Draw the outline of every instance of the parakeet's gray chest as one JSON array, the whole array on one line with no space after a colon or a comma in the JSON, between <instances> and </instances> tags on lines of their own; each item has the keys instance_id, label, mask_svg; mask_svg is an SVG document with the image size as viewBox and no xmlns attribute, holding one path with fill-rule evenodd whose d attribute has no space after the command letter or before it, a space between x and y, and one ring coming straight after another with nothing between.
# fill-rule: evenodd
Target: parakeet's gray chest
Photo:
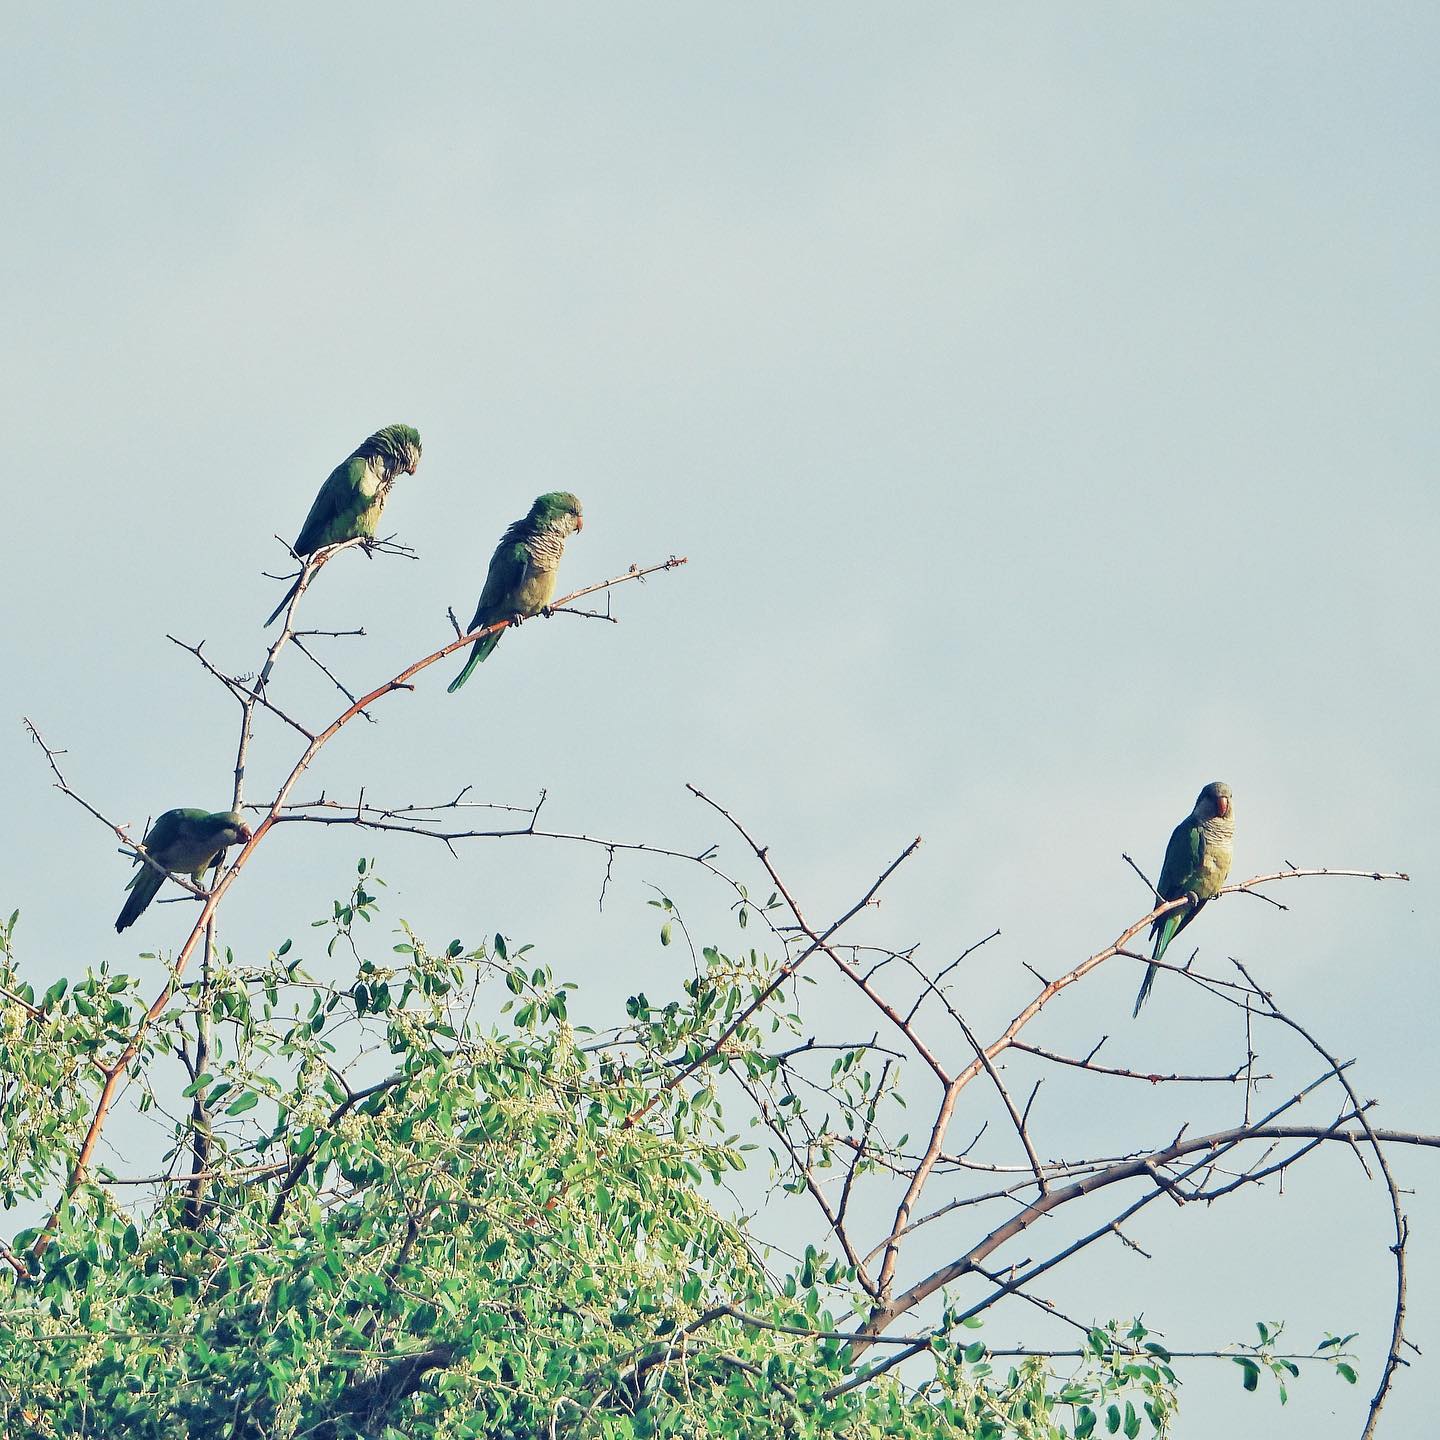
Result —
<instances>
[{"instance_id":1,"label":"parakeet's gray chest","mask_svg":"<svg viewBox=\"0 0 1440 1440\"><path fill-rule=\"evenodd\" d=\"M563 539L552 532L546 531L530 538L524 543L530 570L538 572L552 572L557 569L563 554Z\"/></svg>"},{"instance_id":2,"label":"parakeet's gray chest","mask_svg":"<svg viewBox=\"0 0 1440 1440\"><path fill-rule=\"evenodd\" d=\"M1224 884L1230 868L1233 849L1233 819L1218 816L1201 822L1202 850L1200 864L1203 898L1213 897Z\"/></svg>"}]
</instances>

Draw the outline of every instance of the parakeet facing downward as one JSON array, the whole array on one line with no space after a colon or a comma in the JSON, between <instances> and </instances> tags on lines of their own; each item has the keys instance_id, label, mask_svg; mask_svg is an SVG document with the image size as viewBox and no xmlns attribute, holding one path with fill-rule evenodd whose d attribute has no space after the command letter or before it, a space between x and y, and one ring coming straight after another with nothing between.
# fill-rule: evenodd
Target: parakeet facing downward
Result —
<instances>
[{"instance_id":1,"label":"parakeet facing downward","mask_svg":"<svg viewBox=\"0 0 1440 1440\"><path fill-rule=\"evenodd\" d=\"M149 855L169 871L189 874L196 884L200 883L205 870L227 847L251 839L251 831L240 815L234 812L207 812L194 808L175 808L161 814L147 832L142 843ZM148 865L138 861L142 866L126 888L132 891L115 923L117 932L125 930L140 916L161 888L164 876Z\"/></svg>"},{"instance_id":2,"label":"parakeet facing downward","mask_svg":"<svg viewBox=\"0 0 1440 1440\"><path fill-rule=\"evenodd\" d=\"M1172 939L1191 922L1207 902L1218 894L1228 875L1232 859L1233 831L1233 798L1229 785L1215 780L1202 789L1189 816L1175 828L1168 843L1157 888L1162 900L1171 901L1190 895L1196 902L1188 908L1172 911L1154 921L1150 934L1155 940L1152 958L1136 1000L1133 1015L1137 1017L1154 981L1160 961Z\"/></svg>"},{"instance_id":3,"label":"parakeet facing downward","mask_svg":"<svg viewBox=\"0 0 1440 1440\"><path fill-rule=\"evenodd\" d=\"M554 595L558 568L566 539L583 528L581 504L570 492L552 492L538 496L527 516L509 527L493 555L470 630L517 616L530 617L547 608ZM447 689L451 694L460 688L498 643L504 631L497 631L476 640L464 667Z\"/></svg>"},{"instance_id":4,"label":"parakeet facing downward","mask_svg":"<svg viewBox=\"0 0 1440 1440\"><path fill-rule=\"evenodd\" d=\"M374 539L389 489L399 473L415 474L422 453L419 432L409 425L395 424L375 432L329 475L318 492L293 548L303 558L326 546L362 537ZM284 609L299 586L297 579L265 624L270 625Z\"/></svg>"}]
</instances>

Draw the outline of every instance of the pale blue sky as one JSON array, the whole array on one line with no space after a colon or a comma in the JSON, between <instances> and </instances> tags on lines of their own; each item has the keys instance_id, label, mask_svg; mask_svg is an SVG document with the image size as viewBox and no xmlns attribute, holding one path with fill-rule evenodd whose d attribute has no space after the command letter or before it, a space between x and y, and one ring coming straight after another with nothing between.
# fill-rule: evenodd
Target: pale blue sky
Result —
<instances>
[{"instance_id":1,"label":"pale blue sky","mask_svg":"<svg viewBox=\"0 0 1440 1440\"><path fill-rule=\"evenodd\" d=\"M20 529L8 550L1 763L17 824L0 834L0 912L20 905L22 951L41 979L174 942L184 915L172 906L122 938L111 929L128 868L96 825L56 793L18 721L30 713L95 804L134 823L170 805L227 803L234 707L163 634L172 629L238 671L255 667L281 553L325 473L370 429L400 419L420 427L426 458L386 513L420 563L341 557L314 591L311 620L369 629L344 673L374 682L444 637L446 604L467 616L496 537L540 489L574 488L588 515L563 572L576 584L682 552L689 568L618 596L619 628L562 620L525 629L455 698L438 675L336 744L312 784L403 800L442 798L467 781L488 799L524 802L548 786L553 824L698 848L720 833L681 788L699 782L765 837L815 911L846 902L914 832L927 843L884 909L884 934L942 955L1001 928L972 971L981 1029L1003 1018L1027 984L1022 959L1050 972L1100 946L1145 906L1122 849L1151 869L1202 782L1221 776L1237 791L1237 873L1322 863L1411 870L1408 890L1336 881L1292 885L1287 915L1237 898L1213 907L1192 933L1211 963L1242 955L1356 1070L1390 1126L1435 1129L1436 863L1437 259L1440 183L1434 7L1314 4L1057 6L38 6L5 19L6 336L0 375ZM1304 1348L1327 1326L1363 1329L1367 1373L1354 1391L1316 1374L1282 1411L1222 1375L1190 1371L1182 1437L1264 1425L1277 1437L1356 1435L1390 1309L1383 1202L1340 1155L1247 1204L1146 1219L1150 1266L1116 1247L1056 1296L1101 1314L1144 1307L1177 1346L1227 1339L1261 1317L1289 1317ZM598 1026L640 985L655 997L684 978L643 908L649 880L685 893L719 940L725 916L690 876L629 862L597 920L598 858L542 846L444 851L294 829L268 843L227 906L236 950L301 937L366 849L390 882L386 913L440 936L510 932L580 981ZM1110 1033L1141 1069L1217 1059L1234 1038L1195 1021L1189 986L1163 985L1132 1028L1133 967L1108 966L1045 1032L1055 1041ZM1414 1197L1412 1336L1428 1355L1398 1382L1387 1434L1418 1434L1440 1338L1435 1160L1396 1159ZM1119 1092L1116 1116L1074 1115L1076 1149L1131 1114L1163 1139L1186 1100ZM266 728L251 771L257 786L289 767L290 739ZM329 715L326 692L295 667L287 694L311 716Z\"/></svg>"}]
</instances>

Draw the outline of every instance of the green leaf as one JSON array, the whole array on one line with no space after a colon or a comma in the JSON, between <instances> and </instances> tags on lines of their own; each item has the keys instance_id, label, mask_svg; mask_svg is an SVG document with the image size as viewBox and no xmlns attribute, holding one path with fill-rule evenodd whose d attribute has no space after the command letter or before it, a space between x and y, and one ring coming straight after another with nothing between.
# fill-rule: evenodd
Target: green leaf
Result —
<instances>
[{"instance_id":1,"label":"green leaf","mask_svg":"<svg viewBox=\"0 0 1440 1440\"><path fill-rule=\"evenodd\" d=\"M1259 1378L1259 1369L1254 1360L1244 1356L1235 1356L1233 1361L1243 1369L1242 1382L1245 1389L1252 1392L1257 1389Z\"/></svg>"},{"instance_id":2,"label":"green leaf","mask_svg":"<svg viewBox=\"0 0 1440 1440\"><path fill-rule=\"evenodd\" d=\"M1353 1385L1357 1382L1357 1376L1353 1367L1347 1363L1343 1362L1338 1362L1336 1366L1336 1371L1340 1375L1349 1383Z\"/></svg>"},{"instance_id":3,"label":"green leaf","mask_svg":"<svg viewBox=\"0 0 1440 1440\"><path fill-rule=\"evenodd\" d=\"M226 1114L232 1116L242 1114L254 1108L259 1102L260 1096L255 1091L245 1091L226 1109Z\"/></svg>"},{"instance_id":4,"label":"green leaf","mask_svg":"<svg viewBox=\"0 0 1440 1440\"><path fill-rule=\"evenodd\" d=\"M671 942L672 932L672 926L670 922L666 922L660 929L660 939L662 946L669 946Z\"/></svg>"}]
</instances>

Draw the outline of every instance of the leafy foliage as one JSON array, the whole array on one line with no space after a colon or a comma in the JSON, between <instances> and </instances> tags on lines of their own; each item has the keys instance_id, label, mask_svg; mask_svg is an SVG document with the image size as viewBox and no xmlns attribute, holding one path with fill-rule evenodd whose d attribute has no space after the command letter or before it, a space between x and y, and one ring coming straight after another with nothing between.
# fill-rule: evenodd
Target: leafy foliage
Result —
<instances>
[{"instance_id":1,"label":"leafy foliage","mask_svg":"<svg viewBox=\"0 0 1440 1440\"><path fill-rule=\"evenodd\" d=\"M1141 1325L1094 1330L1068 1377L1039 1355L997 1364L968 1321L942 1315L909 1365L890 1368L874 1348L858 1359L846 1328L866 1307L852 1268L815 1247L780 1268L760 1252L721 1187L748 1169L756 1151L726 1129L721 1080L732 1069L763 1079L781 1071L769 1042L799 1025L794 996L764 953L704 950L682 997L660 1005L632 996L627 1027L600 1042L571 1022L567 987L513 942L428 944L408 927L382 962L363 952L383 884L364 860L349 895L318 923L328 956L347 960L346 984L314 977L287 939L258 965L224 954L146 1033L137 1071L141 1108L155 1108L200 1013L215 1035L211 1063L183 1092L206 1118L207 1167L190 1179L191 1123L177 1117L161 1180L128 1190L103 1169L75 1191L51 1230L15 1234L8 1253L20 1277L0 1309L0 1422L9 1435L412 1437L909 1436L1046 1437L1169 1432L1177 1382L1167 1353ZM123 1043L142 1013L134 981L102 970L36 997L16 969L13 916L0 933L0 1055L6 1147L1 1171L7 1208L46 1193L76 1153L101 1077L92 1059ZM837 1102L854 1116L873 1109L879 1086L856 1054L841 1054L831 1072ZM1264 1329L1244 1374L1282 1366ZM1343 1374L1345 1336L1322 1347ZM664 943L679 920L666 899Z\"/></svg>"}]
</instances>

